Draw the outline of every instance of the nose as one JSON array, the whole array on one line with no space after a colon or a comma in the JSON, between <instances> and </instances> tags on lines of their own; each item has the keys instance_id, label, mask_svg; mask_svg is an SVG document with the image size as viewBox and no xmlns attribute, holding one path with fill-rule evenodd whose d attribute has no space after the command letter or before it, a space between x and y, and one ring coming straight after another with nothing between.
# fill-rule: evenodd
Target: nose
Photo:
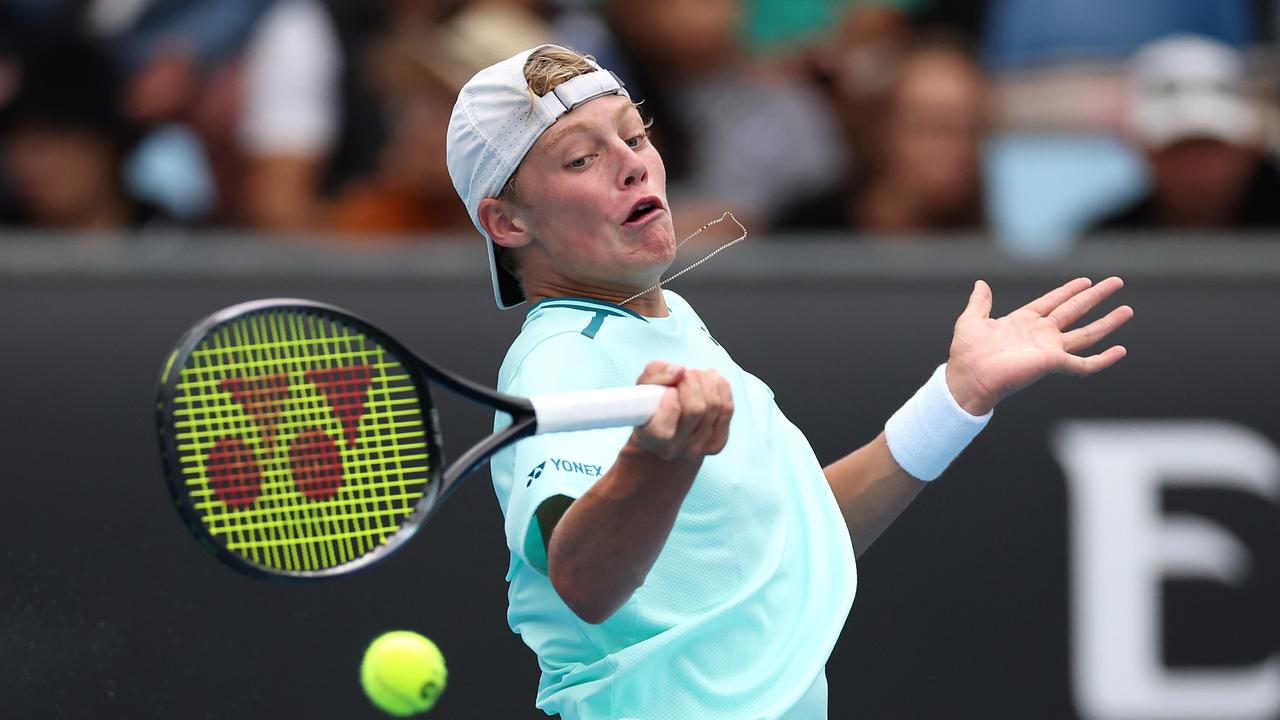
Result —
<instances>
[{"instance_id":1,"label":"nose","mask_svg":"<svg viewBox=\"0 0 1280 720\"><path fill-rule=\"evenodd\" d=\"M622 145L624 153L622 157L620 169L620 186L625 189L636 184L643 184L648 178L648 168L642 158L629 146L624 143Z\"/></svg>"}]
</instances>

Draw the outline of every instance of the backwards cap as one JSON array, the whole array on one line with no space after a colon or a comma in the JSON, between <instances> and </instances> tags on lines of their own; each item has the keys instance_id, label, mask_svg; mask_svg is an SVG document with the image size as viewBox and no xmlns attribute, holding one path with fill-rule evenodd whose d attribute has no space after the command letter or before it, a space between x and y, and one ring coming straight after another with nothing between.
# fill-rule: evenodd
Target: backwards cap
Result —
<instances>
[{"instance_id":1,"label":"backwards cap","mask_svg":"<svg viewBox=\"0 0 1280 720\"><path fill-rule=\"evenodd\" d=\"M463 86L453 109L448 130L446 155L448 168L453 184L477 229L485 237L496 304L503 310L523 303L526 298L515 277L499 266L496 256L497 249L479 221L478 210L481 200L496 197L514 173L533 144L558 118L584 102L605 95L613 94L630 97L617 77L588 58L587 62L595 69L563 82L531 104L530 90L524 75L524 67L532 54L545 48L568 49L553 45L542 45L519 53L482 70Z\"/></svg>"},{"instance_id":2,"label":"backwards cap","mask_svg":"<svg viewBox=\"0 0 1280 720\"><path fill-rule=\"evenodd\" d=\"M1131 127L1143 141L1158 148L1192 137L1214 138L1228 143L1251 146L1261 143L1264 123L1260 109L1251 97L1245 60L1239 51L1218 41L1194 35L1173 35L1141 47L1132 61L1131 102Z\"/></svg>"}]
</instances>

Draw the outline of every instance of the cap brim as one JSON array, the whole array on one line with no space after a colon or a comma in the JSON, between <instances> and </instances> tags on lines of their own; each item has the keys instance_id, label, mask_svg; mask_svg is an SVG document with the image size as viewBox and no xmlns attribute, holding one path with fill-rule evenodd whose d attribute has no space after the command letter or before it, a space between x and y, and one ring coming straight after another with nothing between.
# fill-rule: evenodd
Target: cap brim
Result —
<instances>
[{"instance_id":1,"label":"cap brim","mask_svg":"<svg viewBox=\"0 0 1280 720\"><path fill-rule=\"evenodd\" d=\"M1148 101L1140 106L1136 119L1136 130L1145 142L1158 148L1192 138L1210 138L1233 144L1250 144L1260 140L1261 123L1257 113L1245 101L1217 96L1184 97Z\"/></svg>"},{"instance_id":2,"label":"cap brim","mask_svg":"<svg viewBox=\"0 0 1280 720\"><path fill-rule=\"evenodd\" d=\"M517 279L509 272L501 267L497 255L500 250L492 240L485 234L485 240L488 250L488 256L491 273L491 281L497 306L503 310L512 308L524 303L527 299Z\"/></svg>"}]
</instances>

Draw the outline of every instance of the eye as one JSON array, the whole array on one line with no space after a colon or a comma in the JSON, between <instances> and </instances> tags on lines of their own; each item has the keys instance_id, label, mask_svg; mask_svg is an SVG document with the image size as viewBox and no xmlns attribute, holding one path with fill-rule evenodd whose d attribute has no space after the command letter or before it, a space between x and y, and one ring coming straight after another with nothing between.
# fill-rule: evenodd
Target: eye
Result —
<instances>
[{"instance_id":1,"label":"eye","mask_svg":"<svg viewBox=\"0 0 1280 720\"><path fill-rule=\"evenodd\" d=\"M632 148L637 148L642 146L646 141L648 137L648 132L641 132L641 133L631 137L626 140L627 145Z\"/></svg>"},{"instance_id":2,"label":"eye","mask_svg":"<svg viewBox=\"0 0 1280 720\"><path fill-rule=\"evenodd\" d=\"M587 155L575 159L566 164L566 167L573 169L581 169L586 167L594 156L592 155Z\"/></svg>"}]
</instances>

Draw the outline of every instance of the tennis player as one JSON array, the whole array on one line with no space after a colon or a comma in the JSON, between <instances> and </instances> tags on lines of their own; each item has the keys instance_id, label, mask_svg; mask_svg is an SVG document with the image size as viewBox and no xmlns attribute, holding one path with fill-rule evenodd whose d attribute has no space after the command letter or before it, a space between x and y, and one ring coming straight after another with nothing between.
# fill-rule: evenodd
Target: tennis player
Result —
<instances>
[{"instance_id":1,"label":"tennis player","mask_svg":"<svg viewBox=\"0 0 1280 720\"><path fill-rule=\"evenodd\" d=\"M537 655L542 673L535 706L569 720L617 718L810 720L828 717L824 666L851 608L856 586L855 551L860 554L984 427L998 401L1051 372L1089 376L1126 355L1119 345L1092 356L1078 355L1133 316L1126 305L1079 329L1066 329L1123 285L1119 279L1071 281L1003 318L991 318L992 290L979 280L955 327L949 358L868 444L824 468L801 432L780 412L767 385L744 370L719 346L689 303L671 290L649 292L674 259L676 241L666 194L664 166L637 108L615 76L572 50L548 45L523 52L479 72L460 92L449 127L447 159L454 185L489 248L493 287L499 308L529 303L526 320L500 368L498 389L521 396L650 382L671 388L651 421L643 427L536 436L494 456L491 470L510 548L509 623Z\"/></svg>"}]
</instances>

